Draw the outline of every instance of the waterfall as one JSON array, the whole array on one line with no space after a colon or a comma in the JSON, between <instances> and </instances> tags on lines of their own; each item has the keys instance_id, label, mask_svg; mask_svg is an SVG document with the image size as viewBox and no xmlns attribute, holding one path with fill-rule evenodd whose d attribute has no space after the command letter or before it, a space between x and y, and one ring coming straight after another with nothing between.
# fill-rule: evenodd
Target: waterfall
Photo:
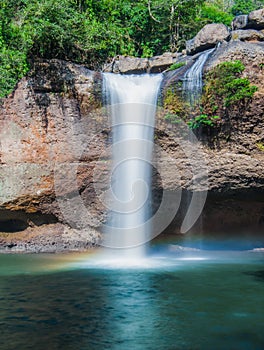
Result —
<instances>
[{"instance_id":1,"label":"waterfall","mask_svg":"<svg viewBox=\"0 0 264 350\"><path fill-rule=\"evenodd\" d=\"M203 83L202 77L203 73L203 69L206 62L208 58L212 53L216 49L214 48L204 52L200 54L198 58L195 62L187 71L184 76L183 85L182 91L184 100L189 104L190 110L190 115L194 111L195 107L199 104L202 93ZM206 195L202 192L195 192L187 191L186 196L185 205L187 210L186 215L183 222L182 227L187 227L189 231L193 224L193 217L197 217L197 209L199 213L201 207L203 207L205 201ZM188 135L188 137L190 144L195 144L196 138L194 134L191 131ZM202 233L202 225L203 227L202 216L199 220L201 231ZM196 203L196 206L191 206L192 201Z\"/></svg>"},{"instance_id":2,"label":"waterfall","mask_svg":"<svg viewBox=\"0 0 264 350\"><path fill-rule=\"evenodd\" d=\"M198 103L201 96L203 84L202 79L203 68L207 60L210 55L215 49L214 48L201 53L198 58L188 71L185 73L183 83L183 96L185 100L189 103L190 107L193 107Z\"/></svg>"},{"instance_id":3,"label":"waterfall","mask_svg":"<svg viewBox=\"0 0 264 350\"><path fill-rule=\"evenodd\" d=\"M112 129L112 157L111 188L109 192L108 220L104 234L104 246L112 248L124 248L125 256L127 248L140 247L147 241L151 227L150 221L151 213L151 193L152 155L156 106L159 89L162 78L162 74L154 75L147 74L141 75L120 75L108 73L104 73L103 77L105 100L111 117ZM144 254L144 248L132 249L134 255Z\"/></svg>"}]
</instances>

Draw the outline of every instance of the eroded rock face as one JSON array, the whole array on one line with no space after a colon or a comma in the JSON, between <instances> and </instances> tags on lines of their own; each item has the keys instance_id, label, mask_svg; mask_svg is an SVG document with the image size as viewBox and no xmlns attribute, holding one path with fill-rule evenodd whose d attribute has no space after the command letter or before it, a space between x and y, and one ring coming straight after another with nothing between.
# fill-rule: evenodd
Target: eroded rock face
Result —
<instances>
[{"instance_id":1,"label":"eroded rock face","mask_svg":"<svg viewBox=\"0 0 264 350\"><path fill-rule=\"evenodd\" d=\"M93 172L96 167L103 178L97 178L97 190L105 186L104 172L106 165L107 154L104 154L104 160L100 160L102 150L106 150L108 119L101 112L101 98L98 92L101 88L98 74L90 71L83 67L62 61L52 60L48 62L37 62L28 76L20 81L14 93L5 100L0 111L0 138L1 142L0 155L0 211L35 213L52 215L63 225L70 224L74 229L86 230L88 239L86 246L93 243L93 237L97 239L96 235L88 235L92 227L99 227L103 215L100 202L96 200L95 191L93 184ZM78 200L84 203L90 209L78 205ZM4 230L0 219L0 232ZM50 225L44 222L46 228Z\"/></svg>"},{"instance_id":2,"label":"eroded rock face","mask_svg":"<svg viewBox=\"0 0 264 350\"><path fill-rule=\"evenodd\" d=\"M178 119L171 122L164 115L160 115L157 122L156 139L162 149L176 163L177 171L169 162L160 160L163 173L163 183L166 189L173 191L183 189L187 192L192 191L196 192L201 191L207 187L209 195L213 195L215 200L220 201L213 213L208 205L203 214L205 221L202 227L204 232L209 231L215 224L217 231L234 228L238 233L250 216L255 217L247 227L251 227L252 232L263 232L264 224L263 225L264 163L264 105L264 76L263 72L264 50L264 43L256 42L231 41L222 43L214 52L207 62L206 71L225 61L241 60L245 66L243 76L248 78L258 89L251 102L245 105L242 110L235 110L229 116L229 127L223 132L210 138L205 135L199 135L200 143L191 147L188 141L188 130L182 127ZM179 232L184 215L180 214L172 226L168 227L168 232ZM181 81L181 76L177 81L173 81L172 90L177 88ZM217 208L221 209L221 206L229 208L217 216ZM202 232L199 225L193 228L195 232ZM256 209L248 201L256 202ZM229 209L231 215L226 215ZM240 211L235 208L240 207ZM251 210L251 214L247 214Z\"/></svg>"},{"instance_id":3,"label":"eroded rock face","mask_svg":"<svg viewBox=\"0 0 264 350\"><path fill-rule=\"evenodd\" d=\"M212 48L219 43L229 39L228 38L230 37L230 33L228 29L224 24L222 24L216 23L218 24L212 23L214 24L209 24L203 27L194 38L186 42L186 48L187 54L192 55L199 52Z\"/></svg>"},{"instance_id":4,"label":"eroded rock face","mask_svg":"<svg viewBox=\"0 0 264 350\"><path fill-rule=\"evenodd\" d=\"M5 253L11 252L14 253L57 253L67 251L84 251L97 245L100 243L100 236L98 232L91 228L83 230L74 229L60 223L55 223L57 224L42 225L37 229L33 227L29 227L22 232L14 233L6 237L0 237L0 252Z\"/></svg>"}]
</instances>

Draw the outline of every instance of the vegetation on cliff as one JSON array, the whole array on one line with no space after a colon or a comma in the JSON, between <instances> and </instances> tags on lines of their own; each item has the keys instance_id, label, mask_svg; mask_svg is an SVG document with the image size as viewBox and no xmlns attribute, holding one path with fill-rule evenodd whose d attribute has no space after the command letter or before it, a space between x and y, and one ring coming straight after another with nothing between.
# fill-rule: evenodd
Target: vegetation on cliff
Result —
<instances>
[{"instance_id":1,"label":"vegetation on cliff","mask_svg":"<svg viewBox=\"0 0 264 350\"><path fill-rule=\"evenodd\" d=\"M215 113L221 110L230 108L234 105L242 107L250 100L258 87L250 85L250 81L248 78L240 77L245 68L241 61L235 60L236 61L223 62L218 65L208 73L206 79L203 99L202 103L210 114Z\"/></svg>"},{"instance_id":2,"label":"vegetation on cliff","mask_svg":"<svg viewBox=\"0 0 264 350\"><path fill-rule=\"evenodd\" d=\"M178 123L180 119L185 120L191 129L196 129L200 131L204 131L210 134L212 128L224 126L234 114L239 114L243 113L247 105L251 100L254 94L257 90L256 86L251 84L249 79L242 76L245 67L240 60L222 62L208 72L205 79L205 83L202 97L200 102L196 107L192 106L192 111L187 103L183 98L181 92L181 85L173 89L171 88L167 90L164 99L164 107L166 111L165 120L173 124Z\"/></svg>"},{"instance_id":3,"label":"vegetation on cliff","mask_svg":"<svg viewBox=\"0 0 264 350\"><path fill-rule=\"evenodd\" d=\"M234 14L252 11L250 10L264 6L264 0L252 0L248 1L240 0L140 0L135 1L125 0L30 0L0 0L0 98L11 92L17 81L28 71L31 61L37 58L59 58L84 64L93 69L97 69L108 57L112 57L118 54L123 54L145 57L160 54L166 50L177 51L183 48L186 40L194 36L199 29L207 23L218 22L229 24Z\"/></svg>"}]
</instances>

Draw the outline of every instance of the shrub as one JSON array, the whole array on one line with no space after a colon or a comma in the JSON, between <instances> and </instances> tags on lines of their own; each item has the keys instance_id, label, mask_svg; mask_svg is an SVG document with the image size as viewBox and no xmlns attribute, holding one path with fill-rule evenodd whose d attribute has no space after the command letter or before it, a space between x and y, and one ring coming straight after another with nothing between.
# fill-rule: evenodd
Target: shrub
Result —
<instances>
[{"instance_id":1,"label":"shrub","mask_svg":"<svg viewBox=\"0 0 264 350\"><path fill-rule=\"evenodd\" d=\"M245 68L241 61L237 60L236 61L224 62L221 63L211 70L206 76L204 92L202 102L208 113L212 114L221 109L231 107L235 105L239 107L249 101L257 90L257 86L251 85L248 78L241 78L241 75Z\"/></svg>"},{"instance_id":2,"label":"shrub","mask_svg":"<svg viewBox=\"0 0 264 350\"><path fill-rule=\"evenodd\" d=\"M219 116L209 116L206 114L202 114L195 117L195 118L188 122L187 121L188 126L192 129L197 129L201 127L212 127L216 126L217 122L218 119L219 121Z\"/></svg>"},{"instance_id":3,"label":"shrub","mask_svg":"<svg viewBox=\"0 0 264 350\"><path fill-rule=\"evenodd\" d=\"M4 97L10 93L11 93L18 80L22 78L27 72L29 68L27 62L25 53L21 52L17 50L7 49L4 46L0 51L0 97Z\"/></svg>"}]
</instances>

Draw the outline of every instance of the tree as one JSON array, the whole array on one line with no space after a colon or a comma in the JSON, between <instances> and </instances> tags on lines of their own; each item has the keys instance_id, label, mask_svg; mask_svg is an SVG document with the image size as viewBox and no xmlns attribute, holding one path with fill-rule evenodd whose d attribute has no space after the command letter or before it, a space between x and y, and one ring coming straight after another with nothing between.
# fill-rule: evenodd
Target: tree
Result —
<instances>
[{"instance_id":1,"label":"tree","mask_svg":"<svg viewBox=\"0 0 264 350\"><path fill-rule=\"evenodd\" d=\"M231 22L233 18L233 15L229 12L224 11L219 8L219 7L212 3L206 3L202 6L200 15L201 19L205 24L210 23L223 23L226 25L230 25Z\"/></svg>"},{"instance_id":2,"label":"tree","mask_svg":"<svg viewBox=\"0 0 264 350\"><path fill-rule=\"evenodd\" d=\"M247 14L252 11L258 9L262 8L264 5L264 0L235 0L233 5L231 9L232 12L235 16L243 14Z\"/></svg>"},{"instance_id":3,"label":"tree","mask_svg":"<svg viewBox=\"0 0 264 350\"><path fill-rule=\"evenodd\" d=\"M159 23L161 30L159 31L163 41L169 43L169 49L172 51L177 51L183 47L186 39L189 39L196 31L200 29L201 25L196 19L201 5L204 3L204 0L168 0L170 1L162 0L154 0L149 3L149 8L151 9L152 19Z\"/></svg>"}]
</instances>

